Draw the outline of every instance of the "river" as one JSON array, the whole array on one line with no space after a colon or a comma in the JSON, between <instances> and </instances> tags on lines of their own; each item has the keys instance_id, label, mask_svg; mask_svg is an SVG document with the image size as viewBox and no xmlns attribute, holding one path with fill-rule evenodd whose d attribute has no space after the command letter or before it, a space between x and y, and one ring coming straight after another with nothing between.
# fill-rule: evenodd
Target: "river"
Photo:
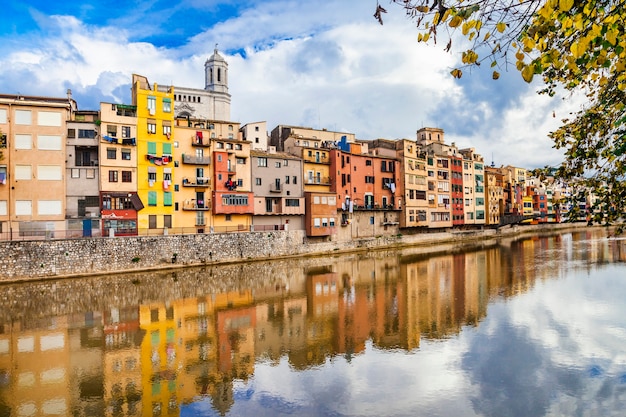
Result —
<instances>
[{"instance_id":1,"label":"river","mask_svg":"<svg viewBox=\"0 0 626 417\"><path fill-rule=\"evenodd\" d=\"M418 248L196 268L167 271L0 285L0 416L412 416L622 416L626 407L626 239L609 237L604 229L594 228L542 237L486 241L467 246L447 245L434 255Z\"/></svg>"}]
</instances>

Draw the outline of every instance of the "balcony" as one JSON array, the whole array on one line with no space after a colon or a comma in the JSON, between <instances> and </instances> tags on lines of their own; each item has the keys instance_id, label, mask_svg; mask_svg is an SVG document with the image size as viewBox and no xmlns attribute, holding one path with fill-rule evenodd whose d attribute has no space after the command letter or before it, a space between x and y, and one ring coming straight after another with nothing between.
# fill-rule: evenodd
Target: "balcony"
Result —
<instances>
[{"instance_id":1,"label":"balcony","mask_svg":"<svg viewBox=\"0 0 626 417\"><path fill-rule=\"evenodd\" d=\"M329 185L331 184L330 177L324 177L322 178L307 178L305 184L312 185Z\"/></svg>"},{"instance_id":2,"label":"balcony","mask_svg":"<svg viewBox=\"0 0 626 417\"><path fill-rule=\"evenodd\" d=\"M184 201L182 206L182 210L187 211L207 211L211 209L211 206L210 201L200 202L197 201L192 199L193 200L188 200Z\"/></svg>"},{"instance_id":3,"label":"balcony","mask_svg":"<svg viewBox=\"0 0 626 417\"><path fill-rule=\"evenodd\" d=\"M210 160L212 159L208 156L200 156L182 154L182 161L184 164L203 165L210 165Z\"/></svg>"},{"instance_id":4,"label":"balcony","mask_svg":"<svg viewBox=\"0 0 626 417\"><path fill-rule=\"evenodd\" d=\"M202 177L192 178L188 178L186 177L182 179L182 183L183 187L209 187L210 185L210 178Z\"/></svg>"},{"instance_id":5,"label":"balcony","mask_svg":"<svg viewBox=\"0 0 626 417\"><path fill-rule=\"evenodd\" d=\"M210 140L211 139L202 137L202 136L195 135L191 137L192 145L192 146L199 147L210 147Z\"/></svg>"},{"instance_id":6,"label":"balcony","mask_svg":"<svg viewBox=\"0 0 626 417\"><path fill-rule=\"evenodd\" d=\"M270 192L273 193L281 193L283 189L283 188L282 184L271 184L270 187Z\"/></svg>"}]
</instances>

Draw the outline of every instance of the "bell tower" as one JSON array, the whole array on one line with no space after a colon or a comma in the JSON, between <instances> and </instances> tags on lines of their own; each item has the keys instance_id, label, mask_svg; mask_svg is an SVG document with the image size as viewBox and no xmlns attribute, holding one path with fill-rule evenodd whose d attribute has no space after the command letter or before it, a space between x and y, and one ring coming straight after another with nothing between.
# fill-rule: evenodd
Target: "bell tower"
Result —
<instances>
[{"instance_id":1,"label":"bell tower","mask_svg":"<svg viewBox=\"0 0 626 417\"><path fill-rule=\"evenodd\" d=\"M228 64L225 60L219 53L216 44L213 55L205 62L205 90L215 92L228 94Z\"/></svg>"}]
</instances>

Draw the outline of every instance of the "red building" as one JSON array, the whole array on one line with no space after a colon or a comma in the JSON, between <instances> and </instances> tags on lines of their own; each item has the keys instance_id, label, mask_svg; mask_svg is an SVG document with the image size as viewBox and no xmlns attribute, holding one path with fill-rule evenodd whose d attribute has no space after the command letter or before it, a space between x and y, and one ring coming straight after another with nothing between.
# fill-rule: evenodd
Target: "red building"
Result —
<instances>
[{"instance_id":1,"label":"red building","mask_svg":"<svg viewBox=\"0 0 626 417\"><path fill-rule=\"evenodd\" d=\"M464 224L464 205L463 182L463 160L462 156L451 156L450 158L451 168L451 202L453 226L460 226Z\"/></svg>"}]
</instances>

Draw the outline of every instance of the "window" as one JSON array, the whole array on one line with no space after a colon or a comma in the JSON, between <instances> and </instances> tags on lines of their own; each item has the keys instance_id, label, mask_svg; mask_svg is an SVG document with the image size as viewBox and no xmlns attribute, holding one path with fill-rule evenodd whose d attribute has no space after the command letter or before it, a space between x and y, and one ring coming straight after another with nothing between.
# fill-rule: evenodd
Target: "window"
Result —
<instances>
[{"instance_id":1,"label":"window","mask_svg":"<svg viewBox=\"0 0 626 417\"><path fill-rule=\"evenodd\" d=\"M109 175L109 182L118 182L118 171L114 170L109 170L108 177Z\"/></svg>"},{"instance_id":2,"label":"window","mask_svg":"<svg viewBox=\"0 0 626 417\"><path fill-rule=\"evenodd\" d=\"M171 136L171 126L165 125L163 125L163 134L167 136Z\"/></svg>"},{"instance_id":3,"label":"window","mask_svg":"<svg viewBox=\"0 0 626 417\"><path fill-rule=\"evenodd\" d=\"M127 183L132 182L132 171L122 171L122 182L126 182Z\"/></svg>"},{"instance_id":4,"label":"window","mask_svg":"<svg viewBox=\"0 0 626 417\"><path fill-rule=\"evenodd\" d=\"M117 126L115 125L107 125L107 134L112 137L117 137Z\"/></svg>"},{"instance_id":5,"label":"window","mask_svg":"<svg viewBox=\"0 0 626 417\"><path fill-rule=\"evenodd\" d=\"M156 142L147 142L148 151L146 152L151 155L155 155L157 154L156 147Z\"/></svg>"},{"instance_id":6,"label":"window","mask_svg":"<svg viewBox=\"0 0 626 417\"><path fill-rule=\"evenodd\" d=\"M62 180L62 167L59 165L37 165L37 180L54 180L58 181Z\"/></svg>"},{"instance_id":7,"label":"window","mask_svg":"<svg viewBox=\"0 0 626 417\"><path fill-rule=\"evenodd\" d=\"M116 159L116 149L114 148L107 148L107 159Z\"/></svg>"},{"instance_id":8,"label":"window","mask_svg":"<svg viewBox=\"0 0 626 417\"><path fill-rule=\"evenodd\" d=\"M150 121L147 125L147 132L150 134L156 134L156 123L150 123Z\"/></svg>"},{"instance_id":9,"label":"window","mask_svg":"<svg viewBox=\"0 0 626 417\"><path fill-rule=\"evenodd\" d=\"M163 155L172 155L172 144L170 143L163 143L162 147Z\"/></svg>"},{"instance_id":10,"label":"window","mask_svg":"<svg viewBox=\"0 0 626 417\"><path fill-rule=\"evenodd\" d=\"M225 221L230 221L232 220L232 216L230 214L226 214L225 217Z\"/></svg>"},{"instance_id":11,"label":"window","mask_svg":"<svg viewBox=\"0 0 626 417\"><path fill-rule=\"evenodd\" d=\"M163 112L170 113L171 111L171 99L169 98L163 98Z\"/></svg>"},{"instance_id":12,"label":"window","mask_svg":"<svg viewBox=\"0 0 626 417\"><path fill-rule=\"evenodd\" d=\"M226 206L226 205L231 206L247 206L248 204L248 196L246 195L234 195L226 194L222 196L222 204Z\"/></svg>"},{"instance_id":13,"label":"window","mask_svg":"<svg viewBox=\"0 0 626 417\"><path fill-rule=\"evenodd\" d=\"M156 171L153 172L149 171L148 174L148 180L152 182L156 181Z\"/></svg>"},{"instance_id":14,"label":"window","mask_svg":"<svg viewBox=\"0 0 626 417\"><path fill-rule=\"evenodd\" d=\"M37 143L38 149L43 150L62 150L62 140L60 135L38 135L37 139Z\"/></svg>"},{"instance_id":15,"label":"window","mask_svg":"<svg viewBox=\"0 0 626 417\"><path fill-rule=\"evenodd\" d=\"M75 138L76 136L76 129L68 129L67 137L70 138Z\"/></svg>"},{"instance_id":16,"label":"window","mask_svg":"<svg viewBox=\"0 0 626 417\"><path fill-rule=\"evenodd\" d=\"M281 168L281 162L275 162L275 168Z\"/></svg>"},{"instance_id":17,"label":"window","mask_svg":"<svg viewBox=\"0 0 626 417\"><path fill-rule=\"evenodd\" d=\"M15 149L32 149L32 138L30 134L16 134L15 137Z\"/></svg>"},{"instance_id":18,"label":"window","mask_svg":"<svg viewBox=\"0 0 626 417\"><path fill-rule=\"evenodd\" d=\"M78 132L78 138L86 138L91 139L95 138L95 131L91 129L79 129Z\"/></svg>"},{"instance_id":19,"label":"window","mask_svg":"<svg viewBox=\"0 0 626 417\"><path fill-rule=\"evenodd\" d=\"M169 228L173 227L172 226L172 216L170 215L164 215L163 219L164 221L164 227ZM168 312L169 314L169 311Z\"/></svg>"},{"instance_id":20,"label":"window","mask_svg":"<svg viewBox=\"0 0 626 417\"><path fill-rule=\"evenodd\" d=\"M170 192L165 192L163 193L163 197L164 203L163 201L164 206L172 206L172 193Z\"/></svg>"},{"instance_id":21,"label":"window","mask_svg":"<svg viewBox=\"0 0 626 417\"><path fill-rule=\"evenodd\" d=\"M149 215L149 228L152 229L156 229L157 227L157 216L155 215ZM157 316L158 314L158 309L157 311ZM158 332L157 333L158 335Z\"/></svg>"},{"instance_id":22,"label":"window","mask_svg":"<svg viewBox=\"0 0 626 417\"><path fill-rule=\"evenodd\" d=\"M261 178L255 178L255 185L260 186L262 185L262 181Z\"/></svg>"},{"instance_id":23,"label":"window","mask_svg":"<svg viewBox=\"0 0 626 417\"><path fill-rule=\"evenodd\" d=\"M150 114L153 115L156 113L156 97L154 96L148 96L147 101L147 107L149 111Z\"/></svg>"},{"instance_id":24,"label":"window","mask_svg":"<svg viewBox=\"0 0 626 417\"><path fill-rule=\"evenodd\" d=\"M129 149L122 149L121 152L121 159L124 160L131 160L131 150Z\"/></svg>"},{"instance_id":25,"label":"window","mask_svg":"<svg viewBox=\"0 0 626 417\"><path fill-rule=\"evenodd\" d=\"M29 110L16 110L15 113L15 124L22 125L30 125L32 122L32 118L31 111Z\"/></svg>"},{"instance_id":26,"label":"window","mask_svg":"<svg viewBox=\"0 0 626 417\"><path fill-rule=\"evenodd\" d=\"M365 176L365 183L374 184L374 177L372 176Z\"/></svg>"},{"instance_id":27,"label":"window","mask_svg":"<svg viewBox=\"0 0 626 417\"><path fill-rule=\"evenodd\" d=\"M148 194L148 205L151 206L156 206L157 204L157 195L156 191L149 191Z\"/></svg>"},{"instance_id":28,"label":"window","mask_svg":"<svg viewBox=\"0 0 626 417\"><path fill-rule=\"evenodd\" d=\"M32 169L31 165L16 165L14 169L15 169L15 179L18 180L31 180L32 178Z\"/></svg>"},{"instance_id":29,"label":"window","mask_svg":"<svg viewBox=\"0 0 626 417\"><path fill-rule=\"evenodd\" d=\"M258 160L258 166L261 167L267 167L267 158L263 157L259 157Z\"/></svg>"},{"instance_id":30,"label":"window","mask_svg":"<svg viewBox=\"0 0 626 417\"><path fill-rule=\"evenodd\" d=\"M131 127L129 126L122 126L121 128L122 138L130 138L131 134Z\"/></svg>"},{"instance_id":31,"label":"window","mask_svg":"<svg viewBox=\"0 0 626 417\"><path fill-rule=\"evenodd\" d=\"M300 203L299 199L287 199L286 198L285 203L287 207L298 207L300 206L299 202Z\"/></svg>"},{"instance_id":32,"label":"window","mask_svg":"<svg viewBox=\"0 0 626 417\"><path fill-rule=\"evenodd\" d=\"M293 180L293 184L297 184L297 176L293 176L292 178Z\"/></svg>"},{"instance_id":33,"label":"window","mask_svg":"<svg viewBox=\"0 0 626 417\"><path fill-rule=\"evenodd\" d=\"M291 177L287 176L285 178L285 184L289 184L290 182L290 178Z\"/></svg>"},{"instance_id":34,"label":"window","mask_svg":"<svg viewBox=\"0 0 626 417\"><path fill-rule=\"evenodd\" d=\"M71 178L80 178L80 169L76 168L72 168L71 171Z\"/></svg>"},{"instance_id":35,"label":"window","mask_svg":"<svg viewBox=\"0 0 626 417\"><path fill-rule=\"evenodd\" d=\"M314 218L314 227L319 228L321 223L320 219L318 218Z\"/></svg>"},{"instance_id":36,"label":"window","mask_svg":"<svg viewBox=\"0 0 626 417\"><path fill-rule=\"evenodd\" d=\"M236 163L239 164L245 164L246 159L241 157L236 157Z\"/></svg>"}]
</instances>

